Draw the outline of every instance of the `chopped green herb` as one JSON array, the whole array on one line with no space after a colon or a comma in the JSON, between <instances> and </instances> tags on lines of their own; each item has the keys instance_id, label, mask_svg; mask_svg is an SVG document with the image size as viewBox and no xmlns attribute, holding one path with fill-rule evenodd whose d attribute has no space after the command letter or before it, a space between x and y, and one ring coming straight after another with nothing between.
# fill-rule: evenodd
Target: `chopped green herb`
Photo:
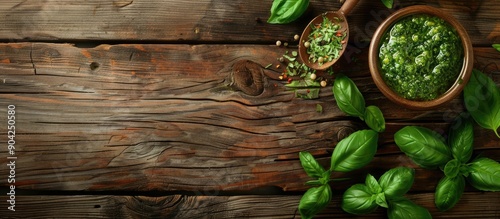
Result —
<instances>
[{"instance_id":1,"label":"chopped green herb","mask_svg":"<svg viewBox=\"0 0 500 219\"><path fill-rule=\"evenodd\" d=\"M266 64L265 69L271 68L270 67L274 64L271 63L267 65Z\"/></svg>"},{"instance_id":2,"label":"chopped green herb","mask_svg":"<svg viewBox=\"0 0 500 219\"><path fill-rule=\"evenodd\" d=\"M339 58L342 47L345 42L346 33L345 31L341 31L341 27L339 23L335 23L331 21L327 17L323 17L323 21L321 23L311 26L312 30L309 36L308 35L308 40L304 42L304 46L307 47L307 53L310 55L308 61L314 63L318 62L319 66L326 62L330 62L335 59Z\"/></svg>"},{"instance_id":3,"label":"chopped green herb","mask_svg":"<svg viewBox=\"0 0 500 219\"><path fill-rule=\"evenodd\" d=\"M322 113L323 112L323 108L322 105L318 104L316 104L316 110L318 113Z\"/></svg>"}]
</instances>

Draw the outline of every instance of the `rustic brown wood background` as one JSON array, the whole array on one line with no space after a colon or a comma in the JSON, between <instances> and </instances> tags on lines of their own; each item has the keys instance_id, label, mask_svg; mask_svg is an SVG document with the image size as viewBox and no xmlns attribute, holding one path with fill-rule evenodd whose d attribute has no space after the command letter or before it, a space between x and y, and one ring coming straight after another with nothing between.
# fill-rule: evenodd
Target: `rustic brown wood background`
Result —
<instances>
[{"instance_id":1,"label":"rustic brown wood background","mask_svg":"<svg viewBox=\"0 0 500 219\"><path fill-rule=\"evenodd\" d=\"M299 218L296 211L301 195L308 187L303 184L308 180L298 161L298 151L310 151L327 166L330 153L338 141L352 132L365 127L361 121L344 115L337 107L329 86L321 90L321 98L314 100L295 99L293 92L283 86L287 83L278 79L277 57L297 48L292 36L300 33L311 18L327 10L336 10L341 6L337 0L312 0L309 11L299 21L284 25L266 24L272 1L214 0L183 1L139 0L9 0L0 2L0 131L1 195L0 218ZM433 193L442 171L421 169L399 151L393 140L393 133L408 124L421 125L445 133L451 120L464 109L462 96L438 109L427 111L413 111L394 105L379 92L370 76L367 63L367 50L372 34L382 20L397 9L410 5L425 4L440 8L456 17L466 28L474 44L475 67L483 71L500 83L500 54L490 46L500 41L500 0L469 1L438 0L396 1L394 10L386 9L380 1L361 0L348 18L351 29L350 47L341 63L335 64L335 71L352 77L369 103L381 107L387 121L387 131L381 135L376 159L366 167L350 173L334 175L349 180L332 184L335 195L332 203L317 217L326 218L386 218L383 208L369 215L356 216L347 214L339 208L340 196L351 184L363 182L367 172L378 176L390 168L402 165L416 168L416 179L408 198L432 211L433 218L500 218L500 193L482 192L468 186L460 202L451 211L439 212L435 207ZM7 107L10 103L16 106L16 212L7 211L7 149L6 145ZM231 69L242 60L249 60L261 66L273 64L262 79L261 90L247 90L229 85L238 80ZM500 142L491 131L475 127L475 151L500 162ZM288 48L273 46L276 40L290 43ZM318 103L323 107L322 113L315 111Z\"/></svg>"}]
</instances>

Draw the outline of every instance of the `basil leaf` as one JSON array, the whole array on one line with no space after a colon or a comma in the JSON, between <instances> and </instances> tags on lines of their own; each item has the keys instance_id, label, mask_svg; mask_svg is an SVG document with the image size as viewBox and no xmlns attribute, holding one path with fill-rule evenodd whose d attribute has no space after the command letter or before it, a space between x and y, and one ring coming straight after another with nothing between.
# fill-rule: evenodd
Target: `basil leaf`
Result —
<instances>
[{"instance_id":1,"label":"basil leaf","mask_svg":"<svg viewBox=\"0 0 500 219\"><path fill-rule=\"evenodd\" d=\"M488 158L479 158L471 162L469 167L470 171L468 178L469 183L474 187L480 190L485 191L500 191L500 164L494 160Z\"/></svg>"},{"instance_id":2,"label":"basil leaf","mask_svg":"<svg viewBox=\"0 0 500 219\"><path fill-rule=\"evenodd\" d=\"M382 0L382 3L388 8L392 8L393 6L393 0Z\"/></svg>"},{"instance_id":3,"label":"basil leaf","mask_svg":"<svg viewBox=\"0 0 500 219\"><path fill-rule=\"evenodd\" d=\"M438 184L436 188L435 197L435 204L437 208L441 211L446 211L454 207L461 197L464 191L465 187L465 180L463 176L459 175L459 176L451 178L446 176L441 179Z\"/></svg>"},{"instance_id":4,"label":"basil leaf","mask_svg":"<svg viewBox=\"0 0 500 219\"><path fill-rule=\"evenodd\" d=\"M492 47L496 49L496 50L500 52L500 44L493 44Z\"/></svg>"},{"instance_id":5,"label":"basil leaf","mask_svg":"<svg viewBox=\"0 0 500 219\"><path fill-rule=\"evenodd\" d=\"M484 128L493 130L500 139L500 136L497 129L500 127L500 91L493 80L478 70L473 69L472 75L468 83L464 89L464 99L466 108L477 123Z\"/></svg>"},{"instance_id":6,"label":"basil leaf","mask_svg":"<svg viewBox=\"0 0 500 219\"><path fill-rule=\"evenodd\" d=\"M379 179L379 183L383 191L387 197L392 198L402 196L408 192L413 185L414 177L414 169L406 167L398 167L391 169L383 174Z\"/></svg>"},{"instance_id":7,"label":"basil leaf","mask_svg":"<svg viewBox=\"0 0 500 219\"><path fill-rule=\"evenodd\" d=\"M366 107L364 117L366 124L372 129L380 133L385 131L385 120L383 115L380 109L376 106L371 105L371 106Z\"/></svg>"},{"instance_id":8,"label":"basil leaf","mask_svg":"<svg viewBox=\"0 0 500 219\"><path fill-rule=\"evenodd\" d=\"M445 176L450 177L448 178L453 178L455 177L459 174L460 170L461 164L458 160L454 159L452 160L451 160L445 165L444 170Z\"/></svg>"},{"instance_id":9,"label":"basil leaf","mask_svg":"<svg viewBox=\"0 0 500 219\"><path fill-rule=\"evenodd\" d=\"M389 219L432 219L432 217L428 210L420 206L405 198L402 197L397 200L395 200L389 203L389 207L387 212L388 216Z\"/></svg>"},{"instance_id":10,"label":"basil leaf","mask_svg":"<svg viewBox=\"0 0 500 219\"><path fill-rule=\"evenodd\" d=\"M341 140L337 145L332 153L330 171L348 172L360 168L364 166L370 162L373 158L376 152L377 148L378 137L378 133L372 130L361 130L353 133L349 136Z\"/></svg>"},{"instance_id":11,"label":"basil leaf","mask_svg":"<svg viewBox=\"0 0 500 219\"><path fill-rule=\"evenodd\" d=\"M376 195L376 204L382 207L387 208L388 208L388 206L385 194L381 192Z\"/></svg>"},{"instance_id":12,"label":"basil leaf","mask_svg":"<svg viewBox=\"0 0 500 219\"><path fill-rule=\"evenodd\" d=\"M313 178L320 178L325 171L323 167L319 164L309 152L299 152L299 157L301 164L307 175Z\"/></svg>"},{"instance_id":13,"label":"basil leaf","mask_svg":"<svg viewBox=\"0 0 500 219\"><path fill-rule=\"evenodd\" d=\"M445 145L444 140L439 134L427 128L414 126L407 126L395 133L394 137L395 141L399 148L417 164L422 167L427 168L435 168L444 165L452 158L450 149Z\"/></svg>"},{"instance_id":14,"label":"basil leaf","mask_svg":"<svg viewBox=\"0 0 500 219\"><path fill-rule=\"evenodd\" d=\"M466 118L466 115L462 114L456 118L454 122L451 126L449 132L448 140L448 144L451 148L452 156L460 162L465 163L469 161L472 155L473 151L473 139L474 141L473 125L470 119Z\"/></svg>"},{"instance_id":15,"label":"basil leaf","mask_svg":"<svg viewBox=\"0 0 500 219\"><path fill-rule=\"evenodd\" d=\"M366 178L365 183L369 189L372 194L377 194L382 192L383 191L382 188L377 181L372 175L368 174Z\"/></svg>"},{"instance_id":16,"label":"basil leaf","mask_svg":"<svg viewBox=\"0 0 500 219\"><path fill-rule=\"evenodd\" d=\"M298 209L300 214L302 218L311 218L318 213L328 205L331 200L332 196L332 192L330 186L326 184L319 187L315 187L308 189L301 199L299 205Z\"/></svg>"},{"instance_id":17,"label":"basil leaf","mask_svg":"<svg viewBox=\"0 0 500 219\"><path fill-rule=\"evenodd\" d=\"M364 98L352 80L346 76L340 75L335 78L333 89L333 93L338 106L341 111L351 116L361 117L363 120L365 112L365 102Z\"/></svg>"},{"instance_id":18,"label":"basil leaf","mask_svg":"<svg viewBox=\"0 0 500 219\"><path fill-rule=\"evenodd\" d=\"M372 198L373 194L371 193L369 188L365 185L361 184L355 184L346 190L343 195L341 206L343 210L349 213L354 214L362 214L369 213L375 210L378 206L374 198Z\"/></svg>"},{"instance_id":19,"label":"basil leaf","mask_svg":"<svg viewBox=\"0 0 500 219\"><path fill-rule=\"evenodd\" d=\"M309 4L309 0L274 0L271 9L271 15L267 22L274 24L282 24L289 23L299 18L307 9Z\"/></svg>"}]
</instances>

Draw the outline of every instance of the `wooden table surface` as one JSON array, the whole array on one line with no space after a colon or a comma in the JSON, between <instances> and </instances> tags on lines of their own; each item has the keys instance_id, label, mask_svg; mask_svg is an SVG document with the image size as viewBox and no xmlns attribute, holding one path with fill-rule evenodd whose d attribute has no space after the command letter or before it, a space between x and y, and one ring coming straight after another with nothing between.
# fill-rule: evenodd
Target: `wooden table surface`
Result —
<instances>
[{"instance_id":1,"label":"wooden table surface","mask_svg":"<svg viewBox=\"0 0 500 219\"><path fill-rule=\"evenodd\" d=\"M304 183L310 180L301 167L298 158L299 151L309 151L326 166L333 148L340 139L366 126L358 119L347 116L338 109L329 85L321 90L319 99L305 100L298 98L284 86L286 82L278 78L281 70L275 68L281 55L297 49L293 36L300 33L311 18L323 12L341 8L337 0L312 0L307 14L297 21L287 25L274 25L266 23L272 1L214 0L183 1L141 0L118 0L110 1L88 0L7 0L0 3L0 155L1 218L299 218L297 208L300 197L308 187ZM478 191L467 184L462 200L451 210L440 213L434 205L434 189L443 172L419 168L397 148L393 139L394 133L406 125L420 125L445 134L452 119L465 109L462 96L435 110L419 111L406 109L391 102L381 94L371 79L367 62L367 52L371 36L382 20L399 8L419 4L434 6L451 14L461 22L471 37L474 47L474 67L483 71L500 84L500 53L490 46L500 41L500 0L469 1L439 0L395 1L395 9L386 9L380 1L361 0L348 17L351 33L349 47L341 61L334 66L334 71L351 77L366 98L366 102L381 107L387 122L387 130L381 134L376 158L367 166L357 171L334 176L350 178L346 181L333 183L334 196L331 204L317 216L323 218L385 218L387 213L381 208L371 214L359 216L346 214L339 206L341 195L350 185L363 182L367 172L377 176L393 167L404 166L415 168L415 182L407 197L430 210L434 218L500 218L500 193ZM244 60L256 63L263 69L267 64L274 64L254 81L256 87L234 87L234 64ZM500 162L500 141L493 132L475 126L475 155L481 153ZM15 184L8 183L7 179L10 174L7 146L7 107L14 104L16 113ZM8 210L10 185L15 185L15 212ZM289 43L288 47L275 47L276 40ZM322 113L315 110L319 103L323 108Z\"/></svg>"}]
</instances>

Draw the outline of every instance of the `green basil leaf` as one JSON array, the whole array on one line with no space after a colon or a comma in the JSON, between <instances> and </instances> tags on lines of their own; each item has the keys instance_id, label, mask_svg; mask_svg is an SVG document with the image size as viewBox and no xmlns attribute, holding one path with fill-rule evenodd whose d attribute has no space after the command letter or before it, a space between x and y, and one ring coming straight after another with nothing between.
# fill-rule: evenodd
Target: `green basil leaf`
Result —
<instances>
[{"instance_id":1,"label":"green basil leaf","mask_svg":"<svg viewBox=\"0 0 500 219\"><path fill-rule=\"evenodd\" d=\"M427 128L414 126L407 126L395 133L394 137L395 141L399 148L417 164L422 167L427 168L435 168L445 164L452 159L451 151L446 145L442 136L435 132Z\"/></svg>"},{"instance_id":2,"label":"green basil leaf","mask_svg":"<svg viewBox=\"0 0 500 219\"><path fill-rule=\"evenodd\" d=\"M496 49L496 50L500 52L500 44L493 44L492 47Z\"/></svg>"},{"instance_id":3,"label":"green basil leaf","mask_svg":"<svg viewBox=\"0 0 500 219\"><path fill-rule=\"evenodd\" d=\"M385 120L383 115L380 109L376 106L371 105L371 106L366 107L365 112L364 118L367 125L372 129L380 133L385 131Z\"/></svg>"},{"instance_id":4,"label":"green basil leaf","mask_svg":"<svg viewBox=\"0 0 500 219\"><path fill-rule=\"evenodd\" d=\"M422 207L403 197L402 197L397 200L392 201L389 203L389 207L387 212L388 216L389 219L432 219L432 217L430 213L427 209Z\"/></svg>"},{"instance_id":5,"label":"green basil leaf","mask_svg":"<svg viewBox=\"0 0 500 219\"><path fill-rule=\"evenodd\" d=\"M470 171L468 178L469 183L474 187L480 190L485 191L500 191L500 164L494 160L487 158L482 157L475 160L471 162L469 167Z\"/></svg>"},{"instance_id":6,"label":"green basil leaf","mask_svg":"<svg viewBox=\"0 0 500 219\"><path fill-rule=\"evenodd\" d=\"M459 176L451 178L446 176L441 179L438 184L436 188L435 197L435 204L437 208L441 211L446 211L454 207L461 197L465 188L465 180L463 176L459 175Z\"/></svg>"},{"instance_id":7,"label":"green basil leaf","mask_svg":"<svg viewBox=\"0 0 500 219\"><path fill-rule=\"evenodd\" d=\"M498 129L500 126L500 91L493 80L478 70L474 69L470 79L464 90L464 99L466 108L477 123L484 128L493 130L500 139Z\"/></svg>"},{"instance_id":8,"label":"green basil leaf","mask_svg":"<svg viewBox=\"0 0 500 219\"><path fill-rule=\"evenodd\" d=\"M309 0L274 0L271 9L271 15L267 22L274 24L284 24L289 23L299 18L307 9L309 4Z\"/></svg>"},{"instance_id":9,"label":"green basil leaf","mask_svg":"<svg viewBox=\"0 0 500 219\"><path fill-rule=\"evenodd\" d=\"M341 206L343 210L349 213L354 214L362 214L369 213L375 210L378 206L376 202L372 197L373 194L371 193L369 188L365 185L361 184L355 184L346 190L343 195Z\"/></svg>"},{"instance_id":10,"label":"green basil leaf","mask_svg":"<svg viewBox=\"0 0 500 219\"><path fill-rule=\"evenodd\" d=\"M388 206L385 194L383 192L376 194L376 204L382 207L387 208L388 208Z\"/></svg>"},{"instance_id":11,"label":"green basil leaf","mask_svg":"<svg viewBox=\"0 0 500 219\"><path fill-rule=\"evenodd\" d=\"M402 196L408 192L413 185L414 177L414 169L406 167L398 167L391 169L384 173L379 179L379 183L383 191L387 197L392 198Z\"/></svg>"},{"instance_id":12,"label":"green basil leaf","mask_svg":"<svg viewBox=\"0 0 500 219\"><path fill-rule=\"evenodd\" d=\"M333 89L333 93L338 106L341 111L351 116L361 117L363 120L365 112L365 102L364 98L361 93L358 89L355 84L351 79L344 75L340 75L335 78Z\"/></svg>"},{"instance_id":13,"label":"green basil leaf","mask_svg":"<svg viewBox=\"0 0 500 219\"><path fill-rule=\"evenodd\" d=\"M467 118L466 119L467 115L463 114L457 117L454 122L451 126L449 132L448 140L448 144L451 148L452 156L460 162L465 163L469 161L472 155L473 151L473 139L474 141L473 125L471 120Z\"/></svg>"},{"instance_id":14,"label":"green basil leaf","mask_svg":"<svg viewBox=\"0 0 500 219\"><path fill-rule=\"evenodd\" d=\"M298 209L300 214L302 218L311 218L318 213L328 205L331 200L332 196L332 192L330 186L328 184L318 187L314 187L307 190L300 200Z\"/></svg>"},{"instance_id":15,"label":"green basil leaf","mask_svg":"<svg viewBox=\"0 0 500 219\"><path fill-rule=\"evenodd\" d=\"M453 178L457 176L460 172L460 168L462 164L458 161L458 160L455 159L451 160L445 165L444 170L445 176L450 177L448 178Z\"/></svg>"},{"instance_id":16,"label":"green basil leaf","mask_svg":"<svg viewBox=\"0 0 500 219\"><path fill-rule=\"evenodd\" d=\"M388 8L392 8L393 6L393 0L382 0L382 3Z\"/></svg>"},{"instance_id":17,"label":"green basil leaf","mask_svg":"<svg viewBox=\"0 0 500 219\"><path fill-rule=\"evenodd\" d=\"M330 171L348 172L360 168L364 166L370 162L373 158L376 152L377 148L378 137L378 133L372 130L361 130L353 133L349 136L341 140L337 145L332 153Z\"/></svg>"},{"instance_id":18,"label":"green basil leaf","mask_svg":"<svg viewBox=\"0 0 500 219\"><path fill-rule=\"evenodd\" d=\"M382 188L379 184L377 180L372 175L368 174L365 180L365 183L369 189L372 194L377 194L382 192L383 191Z\"/></svg>"},{"instance_id":19,"label":"green basil leaf","mask_svg":"<svg viewBox=\"0 0 500 219\"><path fill-rule=\"evenodd\" d=\"M301 164L307 175L313 178L320 178L325 171L325 170L315 159L309 152L299 152L299 157Z\"/></svg>"}]
</instances>

